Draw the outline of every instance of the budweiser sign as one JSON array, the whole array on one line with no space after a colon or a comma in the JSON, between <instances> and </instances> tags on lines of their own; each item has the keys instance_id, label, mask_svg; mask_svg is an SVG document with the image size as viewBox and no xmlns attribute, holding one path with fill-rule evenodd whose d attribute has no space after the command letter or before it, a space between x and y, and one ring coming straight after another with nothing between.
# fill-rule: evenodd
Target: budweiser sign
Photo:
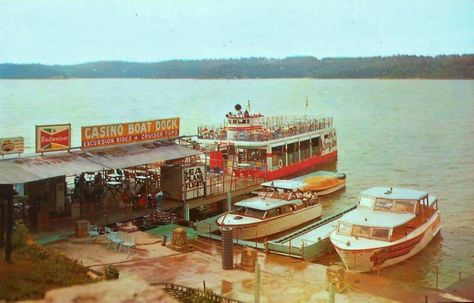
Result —
<instances>
[{"instance_id":1,"label":"budweiser sign","mask_svg":"<svg viewBox=\"0 0 474 303\"><path fill-rule=\"evenodd\" d=\"M52 151L56 151L67 150L71 148L71 128L70 124L61 124L59 125L46 125L36 126L36 152L39 153Z\"/></svg>"}]
</instances>

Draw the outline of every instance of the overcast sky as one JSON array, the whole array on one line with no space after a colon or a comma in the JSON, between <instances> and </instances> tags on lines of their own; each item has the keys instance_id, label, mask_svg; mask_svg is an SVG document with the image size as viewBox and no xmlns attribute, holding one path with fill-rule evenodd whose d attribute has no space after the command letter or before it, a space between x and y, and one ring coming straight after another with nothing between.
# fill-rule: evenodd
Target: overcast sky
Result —
<instances>
[{"instance_id":1,"label":"overcast sky","mask_svg":"<svg viewBox=\"0 0 474 303\"><path fill-rule=\"evenodd\" d=\"M202 0L167 1L137 0L107 1L87 0L0 0L0 62L23 63L70 64L101 60L123 60L139 62L152 62L175 59L262 57L279 58L298 55L308 55L317 57L368 56L403 54L429 55L474 53L474 0L453 0L449 1L421 0L366 1L360 0L287 1L265 0L206 1Z\"/></svg>"}]
</instances>

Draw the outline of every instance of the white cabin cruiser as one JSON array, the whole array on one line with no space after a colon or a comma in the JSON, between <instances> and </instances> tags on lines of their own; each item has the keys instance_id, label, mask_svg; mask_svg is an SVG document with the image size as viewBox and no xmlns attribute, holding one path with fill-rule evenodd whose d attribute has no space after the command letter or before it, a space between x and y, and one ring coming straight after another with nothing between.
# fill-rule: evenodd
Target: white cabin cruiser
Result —
<instances>
[{"instance_id":1,"label":"white cabin cruiser","mask_svg":"<svg viewBox=\"0 0 474 303\"><path fill-rule=\"evenodd\" d=\"M357 208L341 217L335 231L331 234L330 239L335 248L348 270L355 272L367 272L390 266L405 260L421 251L433 238L439 231L441 227L441 221L437 198L425 192L411 189L379 187L374 187L363 191L360 195Z\"/></svg>"},{"instance_id":2,"label":"white cabin cruiser","mask_svg":"<svg viewBox=\"0 0 474 303\"><path fill-rule=\"evenodd\" d=\"M317 219L321 217L322 208L318 201L317 194L305 190L306 184L302 182L287 180L276 180L262 183L262 189L257 196L235 203L236 210L228 212L219 217L216 222L219 227L231 227L234 231L234 237L244 240L260 238L279 233Z\"/></svg>"}]
</instances>

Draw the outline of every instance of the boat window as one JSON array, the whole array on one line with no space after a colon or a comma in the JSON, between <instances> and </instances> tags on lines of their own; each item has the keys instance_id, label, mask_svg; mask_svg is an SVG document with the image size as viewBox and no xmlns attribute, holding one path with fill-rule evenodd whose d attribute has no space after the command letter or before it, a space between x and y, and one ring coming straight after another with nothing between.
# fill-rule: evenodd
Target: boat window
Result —
<instances>
[{"instance_id":1,"label":"boat window","mask_svg":"<svg viewBox=\"0 0 474 303\"><path fill-rule=\"evenodd\" d=\"M275 209L271 209L267 210L265 217L265 218L269 218L277 216L281 214L281 210L278 208L273 208Z\"/></svg>"},{"instance_id":2,"label":"boat window","mask_svg":"<svg viewBox=\"0 0 474 303\"><path fill-rule=\"evenodd\" d=\"M292 206L288 205L282 205L281 208L282 213L288 213L292 211L293 210Z\"/></svg>"},{"instance_id":3,"label":"boat window","mask_svg":"<svg viewBox=\"0 0 474 303\"><path fill-rule=\"evenodd\" d=\"M262 219L266 211L261 210L247 208L245 215L254 217Z\"/></svg>"},{"instance_id":4,"label":"boat window","mask_svg":"<svg viewBox=\"0 0 474 303\"><path fill-rule=\"evenodd\" d=\"M354 225L352 229L352 235L357 236L370 237L371 232L371 228L366 226L362 226Z\"/></svg>"},{"instance_id":5,"label":"boat window","mask_svg":"<svg viewBox=\"0 0 474 303\"><path fill-rule=\"evenodd\" d=\"M237 120L232 120L232 124L237 124Z\"/></svg>"},{"instance_id":6,"label":"boat window","mask_svg":"<svg viewBox=\"0 0 474 303\"><path fill-rule=\"evenodd\" d=\"M234 211L235 213L244 214L246 209L245 208L245 207L238 206Z\"/></svg>"},{"instance_id":7,"label":"boat window","mask_svg":"<svg viewBox=\"0 0 474 303\"><path fill-rule=\"evenodd\" d=\"M384 240L388 240L389 236L389 232L390 230L386 228L372 228L372 233L371 238L376 239Z\"/></svg>"},{"instance_id":8,"label":"boat window","mask_svg":"<svg viewBox=\"0 0 474 303\"><path fill-rule=\"evenodd\" d=\"M368 208L373 209L374 205L374 199L370 197L366 197L362 196L360 198L359 205L363 207L367 207Z\"/></svg>"},{"instance_id":9,"label":"boat window","mask_svg":"<svg viewBox=\"0 0 474 303\"><path fill-rule=\"evenodd\" d=\"M386 211L393 212L394 202L393 200L385 199L376 199L374 210Z\"/></svg>"},{"instance_id":10,"label":"boat window","mask_svg":"<svg viewBox=\"0 0 474 303\"><path fill-rule=\"evenodd\" d=\"M352 234L351 233L352 226L349 224L344 223L340 222L338 226L338 233L348 235Z\"/></svg>"},{"instance_id":11,"label":"boat window","mask_svg":"<svg viewBox=\"0 0 474 303\"><path fill-rule=\"evenodd\" d=\"M395 204L394 211L397 212L408 212L413 213L414 211L415 204L414 201L406 200L397 200Z\"/></svg>"}]
</instances>

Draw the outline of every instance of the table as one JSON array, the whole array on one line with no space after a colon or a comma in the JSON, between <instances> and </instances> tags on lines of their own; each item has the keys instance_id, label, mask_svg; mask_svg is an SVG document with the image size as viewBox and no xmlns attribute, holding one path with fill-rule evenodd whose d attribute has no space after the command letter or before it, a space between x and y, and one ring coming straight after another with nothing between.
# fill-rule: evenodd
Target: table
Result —
<instances>
[{"instance_id":1,"label":"table","mask_svg":"<svg viewBox=\"0 0 474 303\"><path fill-rule=\"evenodd\" d=\"M120 181L107 181L107 189L114 195L118 193L120 193L120 189L122 188L123 183Z\"/></svg>"},{"instance_id":2,"label":"table","mask_svg":"<svg viewBox=\"0 0 474 303\"><path fill-rule=\"evenodd\" d=\"M107 178L111 181L118 181L118 182L122 181L123 176L119 174L107 174Z\"/></svg>"},{"instance_id":3,"label":"table","mask_svg":"<svg viewBox=\"0 0 474 303\"><path fill-rule=\"evenodd\" d=\"M91 174L86 174L85 173L84 178L85 183L89 186L93 185L93 184L95 180L95 175Z\"/></svg>"},{"instance_id":4,"label":"table","mask_svg":"<svg viewBox=\"0 0 474 303\"><path fill-rule=\"evenodd\" d=\"M141 185L143 184L148 180L150 179L150 176L148 175L138 175L134 177L136 181L135 187L139 186L137 185Z\"/></svg>"}]
</instances>

